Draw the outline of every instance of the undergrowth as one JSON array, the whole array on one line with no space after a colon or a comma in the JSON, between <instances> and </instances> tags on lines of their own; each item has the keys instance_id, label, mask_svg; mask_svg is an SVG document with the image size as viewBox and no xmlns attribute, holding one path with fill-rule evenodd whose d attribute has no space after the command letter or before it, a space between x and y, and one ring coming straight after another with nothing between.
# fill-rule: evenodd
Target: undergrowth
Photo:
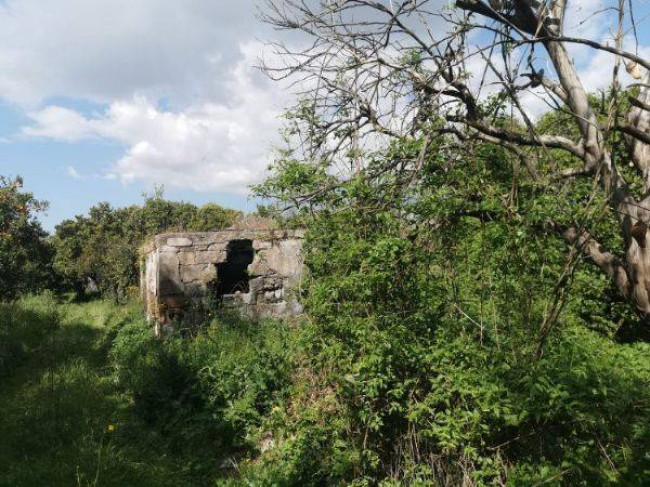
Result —
<instances>
[{"instance_id":1,"label":"undergrowth","mask_svg":"<svg viewBox=\"0 0 650 487\"><path fill-rule=\"evenodd\" d=\"M165 340L155 339L152 328L143 320L140 303L134 301L123 307L109 301L71 302L47 294L0 306L2 376L0 385L0 486L212 486L215 479L232 475L240 458L256 455L259 446L257 434L263 418L285 394L291 377L292 327L274 322L255 324L234 317L215 321L190 339L173 336Z\"/></svg>"}]
</instances>

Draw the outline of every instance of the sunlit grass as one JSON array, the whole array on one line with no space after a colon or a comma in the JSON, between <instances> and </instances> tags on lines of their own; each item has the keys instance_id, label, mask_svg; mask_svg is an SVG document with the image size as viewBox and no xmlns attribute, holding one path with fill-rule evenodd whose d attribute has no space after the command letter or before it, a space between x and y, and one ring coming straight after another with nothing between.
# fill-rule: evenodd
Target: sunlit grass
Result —
<instances>
[{"instance_id":1,"label":"sunlit grass","mask_svg":"<svg viewBox=\"0 0 650 487\"><path fill-rule=\"evenodd\" d=\"M183 459L169 453L158 433L142 424L132 415L130 398L116 386L107 358L112 339L119 327L142 319L138 303L120 307L108 301L95 301L84 303L57 303L51 295L27 299L12 305L0 305L0 327L4 341L1 349L5 373L0 378L0 486L164 486L203 485L206 481L191 477L183 468Z\"/></svg>"}]
</instances>

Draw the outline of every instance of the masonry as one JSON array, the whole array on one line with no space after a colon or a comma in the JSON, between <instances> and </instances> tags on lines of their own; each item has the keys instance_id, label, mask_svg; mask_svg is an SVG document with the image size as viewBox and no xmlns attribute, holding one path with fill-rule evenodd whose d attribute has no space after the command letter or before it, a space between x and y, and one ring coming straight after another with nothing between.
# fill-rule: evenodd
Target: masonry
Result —
<instances>
[{"instance_id":1,"label":"masonry","mask_svg":"<svg viewBox=\"0 0 650 487\"><path fill-rule=\"evenodd\" d=\"M302 310L298 297L303 268L301 245L303 232L299 230L255 229L230 229L216 232L198 233L178 233L157 235L143 250L143 261L141 279L141 291L148 319L156 324L157 333L176 324L200 321L216 310L233 310L254 318L265 317L280 317L300 314Z\"/></svg>"}]
</instances>

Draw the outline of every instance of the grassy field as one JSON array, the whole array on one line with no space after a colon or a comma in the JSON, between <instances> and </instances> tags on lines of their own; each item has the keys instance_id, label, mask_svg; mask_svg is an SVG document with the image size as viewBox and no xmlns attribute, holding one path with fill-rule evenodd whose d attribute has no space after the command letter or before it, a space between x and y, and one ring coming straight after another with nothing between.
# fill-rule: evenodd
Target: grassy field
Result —
<instances>
[{"instance_id":1,"label":"grassy field","mask_svg":"<svg viewBox=\"0 0 650 487\"><path fill-rule=\"evenodd\" d=\"M0 486L181 486L211 485L204 475L194 474L192 459L169 451L156 430L142 423L133 413L133 400L117 386L109 359L110 346L117 330L125 325L142 319L138 304L122 307L103 301L84 303L59 303L51 296L41 296L10 305L1 305L0 310L0 434Z\"/></svg>"}]
</instances>

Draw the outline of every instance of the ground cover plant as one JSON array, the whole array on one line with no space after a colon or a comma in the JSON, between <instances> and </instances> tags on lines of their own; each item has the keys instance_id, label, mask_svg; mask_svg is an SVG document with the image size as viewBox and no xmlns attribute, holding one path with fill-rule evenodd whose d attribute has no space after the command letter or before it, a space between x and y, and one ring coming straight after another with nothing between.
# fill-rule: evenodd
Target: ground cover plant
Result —
<instances>
[{"instance_id":1,"label":"ground cover plant","mask_svg":"<svg viewBox=\"0 0 650 487\"><path fill-rule=\"evenodd\" d=\"M256 434L262 419L282 396L288 385L292 329L278 323L254 324L239 320L216 321L192 340L172 336L166 341L157 340L142 315L140 304L135 298L123 307L108 299L81 303L47 294L0 306L0 330L3 338L0 354L0 486L86 486L115 485L188 486L213 485L214 479L232 474L238 460L259 450Z\"/></svg>"}]
</instances>

